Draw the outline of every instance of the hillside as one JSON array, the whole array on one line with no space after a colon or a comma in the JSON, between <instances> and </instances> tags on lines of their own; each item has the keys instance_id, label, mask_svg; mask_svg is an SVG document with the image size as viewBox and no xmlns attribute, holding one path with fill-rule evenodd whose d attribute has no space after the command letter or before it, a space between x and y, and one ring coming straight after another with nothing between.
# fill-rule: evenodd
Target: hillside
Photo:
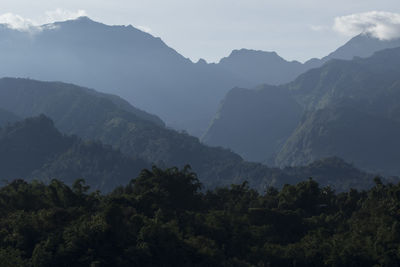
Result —
<instances>
[{"instance_id":1,"label":"hillside","mask_svg":"<svg viewBox=\"0 0 400 267\"><path fill-rule=\"evenodd\" d=\"M262 162L273 157L273 152L278 150L296 127L302 113L303 109L291 96L289 91L278 87L268 86L263 86L258 89L251 90L236 88L231 90L227 95L205 136L201 139L205 144L213 146L220 146L229 148L242 156L246 159L251 161ZM276 116L279 116L280 120L276 120Z\"/></svg>"},{"instance_id":2,"label":"hillside","mask_svg":"<svg viewBox=\"0 0 400 267\"><path fill-rule=\"evenodd\" d=\"M159 116L170 125L195 133L205 128L216 109L220 100L229 89L236 85L245 86L246 82L240 80L227 71L215 65L201 64L195 64L165 44L161 39L139 30L131 26L111 26L96 22L86 17L42 26L40 31L33 33L25 32L9 29L4 25L0 25L0 46L1 52L0 61L4 63L0 67L0 77L29 77L33 79L48 81L60 81L77 84L120 96L139 108L150 112Z\"/></svg>"},{"instance_id":3,"label":"hillside","mask_svg":"<svg viewBox=\"0 0 400 267\"><path fill-rule=\"evenodd\" d=\"M377 50L397 45L396 41L382 42L367 36L356 37L324 59L314 59L307 63L289 62L280 57L274 52L255 51L246 49L236 50L216 64L208 64L202 60L196 64L178 53L158 38L130 26L111 26L96 22L86 17L45 25L33 32L19 31L0 24L0 62L0 77L25 77L47 81L61 81L80 85L122 97L136 107L161 117L171 127L181 130L185 130L192 135L200 137L204 133L217 110L220 102L232 87L252 87L262 83L277 84L289 82L311 68L320 66L329 59L338 58L350 59L354 56L365 56Z\"/></svg>"},{"instance_id":4,"label":"hillside","mask_svg":"<svg viewBox=\"0 0 400 267\"><path fill-rule=\"evenodd\" d=\"M357 58L351 61L333 60L321 67L307 72L291 83L277 87L266 86L251 90L246 90L246 96L241 97L240 102L236 102L232 94L228 94L216 119L203 140L218 140L212 144L230 148L242 155L262 161L270 159L275 154L275 164L282 167L308 164L317 159L334 156L338 156L366 170L392 175L399 175L400 171L396 162L399 145L396 137L399 131L400 97L400 47L377 52L370 58ZM241 147L253 147L267 142L276 146L265 147L264 157L260 156L260 150L239 151ZM226 125L231 120L235 131L224 132ZM280 137L271 138L271 132L282 130ZM278 90L287 97L278 99L274 96ZM227 141L234 140L230 143L222 143L223 136L228 136ZM285 125L296 125L291 129L283 127ZM232 110L242 114L239 118ZM253 131L257 132L258 139L254 137ZM270 118L264 114L274 113ZM289 137L285 142L280 139ZM268 109L275 106L273 111ZM259 140L264 136L264 141ZM274 100L274 105L270 104Z\"/></svg>"},{"instance_id":5,"label":"hillside","mask_svg":"<svg viewBox=\"0 0 400 267\"><path fill-rule=\"evenodd\" d=\"M127 157L116 151L97 142L84 142L77 138L63 135L55 128L52 121L43 115L38 117L32 118L7 126L0 130L0 159L2 163L0 170L0 176L2 181L6 180L10 181L16 178L30 180L36 179L47 183L56 178L61 180L68 185L72 185L74 181L83 177L93 190L99 190L106 192L113 190L115 187L126 184L142 169L151 166L144 161Z\"/></svg>"},{"instance_id":6,"label":"hillside","mask_svg":"<svg viewBox=\"0 0 400 267\"><path fill-rule=\"evenodd\" d=\"M67 84L43 82L21 79L2 79L0 83L0 108L5 108L21 117L34 116L38 113L42 113L54 120L54 125L64 133L69 135L73 134L88 141L93 140L98 140L119 150L127 156L140 159L145 162L153 163L163 167L177 166L182 167L189 163L197 173L202 183L208 187L238 183L248 180L251 186L260 190L269 186L281 186L286 183L294 183L308 177L298 174L292 176L277 168L269 168L262 164L246 162L238 155L222 148L214 148L203 145L197 138L166 128L158 123L141 118L129 110L136 110L132 107L122 107L113 102L114 98L107 95L98 94L83 88ZM332 186L340 188L341 180L346 179L360 188L366 187L372 181L370 176L354 168L354 172L350 175L337 177ZM13 99L18 99L24 106L11 105ZM313 177L318 181L325 178L317 175ZM62 155L68 161L67 156ZM328 169L330 164L326 164ZM61 100L63 105L59 104Z\"/></svg>"}]
</instances>

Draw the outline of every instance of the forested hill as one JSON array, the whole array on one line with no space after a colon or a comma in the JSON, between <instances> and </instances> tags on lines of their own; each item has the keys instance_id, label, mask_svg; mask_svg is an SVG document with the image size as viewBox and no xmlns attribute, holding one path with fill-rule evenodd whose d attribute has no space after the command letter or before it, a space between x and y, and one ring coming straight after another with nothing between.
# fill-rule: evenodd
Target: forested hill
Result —
<instances>
[{"instance_id":1,"label":"forested hill","mask_svg":"<svg viewBox=\"0 0 400 267\"><path fill-rule=\"evenodd\" d=\"M148 168L151 164L142 158L130 156L98 142L89 141L82 141L78 138L64 135L57 130L51 120L43 115L35 118L30 118L7 126L0 130L0 159L2 163L0 170L1 181L11 181L18 178L48 182L54 179L59 179L70 186L76 179L84 178L93 190L100 190L107 193L120 185L125 185L143 169ZM250 186L261 192L271 185L279 187L287 183L293 184L312 176L323 185L329 185L339 191L343 191L352 188L368 188L372 186L372 175L362 172L339 159L333 158L321 160L308 166L284 169L270 168L260 164L237 161L235 165L227 159L218 159L218 154L213 154L214 149L208 147L206 152L200 150L196 153L215 158L220 161L212 162L206 165L208 172L199 177L207 188L212 188L219 185L226 185L248 181ZM226 151L227 155L233 154ZM221 176L211 176L217 174ZM188 159L187 164L191 163Z\"/></svg>"},{"instance_id":2,"label":"forested hill","mask_svg":"<svg viewBox=\"0 0 400 267\"><path fill-rule=\"evenodd\" d=\"M11 181L18 178L22 179L31 180L36 179L47 183L56 178L71 186L76 179L85 178L88 184L95 190L101 190L104 192L108 192L120 185L125 185L142 169L151 165L142 160L130 158L113 149L109 146L105 146L98 142L84 142L75 137L69 137L62 134L55 128L52 121L43 115L35 118L31 118L7 126L0 130L0 160L1 164L0 175L2 182L7 181Z\"/></svg>"},{"instance_id":3,"label":"forested hill","mask_svg":"<svg viewBox=\"0 0 400 267\"><path fill-rule=\"evenodd\" d=\"M62 133L70 135L74 134L85 140L98 140L119 150L127 156L141 159L145 162L163 167L177 166L181 167L190 164L206 187L210 187L240 183L245 180L249 181L251 187L256 188L261 191L269 185L280 186L286 183L294 183L309 177L310 174L324 185L329 184L340 190L346 190L348 185L358 188L365 188L370 185L371 177L353 167L349 175L335 175L342 172L334 162L323 160L321 166L331 171L323 174L312 175L316 169L304 174L298 173L293 176L277 168L270 168L262 164L246 162L238 155L222 148L214 148L203 145L197 138L165 128L160 124L139 116L135 109L129 105L123 107L112 101L110 97L95 93L86 89L67 84L43 82L21 79L2 79L0 83L0 107L22 117L31 116L41 113L51 118L56 126ZM23 105L13 104L18 99Z\"/></svg>"},{"instance_id":4,"label":"forested hill","mask_svg":"<svg viewBox=\"0 0 400 267\"><path fill-rule=\"evenodd\" d=\"M86 185L79 180L70 187L55 179L48 185L39 182L27 183L19 179L0 189L0 262L3 267L26 266L210 266L390 266L397 266L400 261L399 246L400 185L384 185L379 179L375 179L375 185L368 191L351 190L337 195L329 188L319 186L313 179L294 185L287 185L281 190L270 188L262 195L251 189L245 184L235 185L206 192L199 191L201 186L195 174L186 169L180 171L175 168L164 170L155 167L150 170L145 170L126 186L120 187L108 195L94 193L88 194Z\"/></svg>"}]
</instances>

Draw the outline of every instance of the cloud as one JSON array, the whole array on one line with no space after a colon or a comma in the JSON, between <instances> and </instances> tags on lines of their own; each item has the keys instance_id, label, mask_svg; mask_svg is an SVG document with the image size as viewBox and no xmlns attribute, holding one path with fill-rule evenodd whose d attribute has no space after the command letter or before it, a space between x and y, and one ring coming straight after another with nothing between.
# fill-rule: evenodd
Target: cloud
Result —
<instances>
[{"instance_id":1,"label":"cloud","mask_svg":"<svg viewBox=\"0 0 400 267\"><path fill-rule=\"evenodd\" d=\"M21 16L11 13L4 13L6 14L0 15L0 24L6 24L9 28L17 30L26 31L30 31L37 27L35 27L34 23L35 24L32 20L24 18Z\"/></svg>"},{"instance_id":2,"label":"cloud","mask_svg":"<svg viewBox=\"0 0 400 267\"><path fill-rule=\"evenodd\" d=\"M400 14L396 13L377 11L371 11L373 12L359 13L335 18L333 29L338 32L347 36L353 36L361 33L368 34L372 35L372 36L382 40L390 40L400 38Z\"/></svg>"},{"instance_id":3,"label":"cloud","mask_svg":"<svg viewBox=\"0 0 400 267\"><path fill-rule=\"evenodd\" d=\"M82 16L87 16L87 12L83 10L71 11L62 9L58 9L50 11L46 11L44 15L34 20L33 19L25 18L19 15L11 13L7 13L0 15L0 24L6 24L8 28L14 29L16 30L29 32L34 33L43 30L43 25L52 23L58 21L63 21L68 20L75 19Z\"/></svg>"},{"instance_id":4,"label":"cloud","mask_svg":"<svg viewBox=\"0 0 400 267\"><path fill-rule=\"evenodd\" d=\"M62 21L75 19L79 17L86 16L87 16L87 14L85 10L83 10L71 11L58 8L58 9L51 11L46 11L45 14L45 18L42 24L47 23L52 23L58 21Z\"/></svg>"}]
</instances>

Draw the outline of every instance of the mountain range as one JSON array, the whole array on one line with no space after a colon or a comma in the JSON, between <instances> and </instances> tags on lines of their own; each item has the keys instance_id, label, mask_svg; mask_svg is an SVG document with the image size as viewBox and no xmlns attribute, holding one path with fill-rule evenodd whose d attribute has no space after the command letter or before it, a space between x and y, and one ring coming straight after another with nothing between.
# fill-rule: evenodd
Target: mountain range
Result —
<instances>
[{"instance_id":1,"label":"mountain range","mask_svg":"<svg viewBox=\"0 0 400 267\"><path fill-rule=\"evenodd\" d=\"M123 184L135 177L140 169L147 168L153 164L166 168L172 166L182 167L189 163L202 183L208 188L246 181L253 187L261 191L270 186L280 187L287 183L294 183L312 177L323 185L329 185L339 191L346 190L351 187L366 188L372 185L372 176L337 158L324 159L304 167L287 169L271 168L259 163L246 162L238 155L225 149L208 147L204 145L196 138L168 128L157 118L132 106L118 97L98 92L70 84L55 82L43 82L26 79L2 78L0 82L0 107L11 118L39 117L4 126L0 138L0 154L8 167L0 169L0 176L5 179L18 178L47 180L57 178L71 184L73 179L86 178L93 189L112 190L116 185Z\"/></svg>"},{"instance_id":2,"label":"mountain range","mask_svg":"<svg viewBox=\"0 0 400 267\"><path fill-rule=\"evenodd\" d=\"M0 77L22 77L48 81L60 81L77 84L122 97L138 108L145 110L160 117L170 126L176 129L187 131L189 134L200 137L207 128L225 94L233 87L251 87L264 83L275 85L290 82L300 74L312 68L321 66L325 62L333 58L350 59L356 56L368 56L380 49L397 46L399 41L381 41L370 36L362 35L355 37L346 44L323 59L313 59L303 64L298 62L288 62L273 52L256 51L243 49L234 51L218 63L207 64L204 60L194 63L168 46L160 39L130 26L110 26L93 21L85 16L78 19L44 25L34 32L19 31L0 24Z\"/></svg>"},{"instance_id":3,"label":"mountain range","mask_svg":"<svg viewBox=\"0 0 400 267\"><path fill-rule=\"evenodd\" d=\"M400 47L380 51L367 58L355 58L351 60L330 60L321 67L310 70L292 82L281 86L260 86L254 89L234 89L228 93L215 119L203 139L206 144L219 145L230 148L248 159L267 162L280 167L303 165L324 157L337 156L363 169L388 175L400 175L400 169L398 165L400 146L398 138L400 131Z\"/></svg>"}]
</instances>

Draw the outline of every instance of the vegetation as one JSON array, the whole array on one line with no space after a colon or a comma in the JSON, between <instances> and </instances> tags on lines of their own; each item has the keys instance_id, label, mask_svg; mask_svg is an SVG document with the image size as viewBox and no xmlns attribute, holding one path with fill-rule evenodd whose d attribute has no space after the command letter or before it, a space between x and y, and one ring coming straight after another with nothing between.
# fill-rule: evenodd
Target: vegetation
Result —
<instances>
[{"instance_id":1,"label":"vegetation","mask_svg":"<svg viewBox=\"0 0 400 267\"><path fill-rule=\"evenodd\" d=\"M88 193L88 189L83 180L78 180L70 187L57 180L52 180L48 185L35 181L28 183L22 180L15 180L0 189L0 262L5 266L314 266L396 266L400 260L400 228L399 224L400 204L400 185L384 185L379 179L375 179L375 186L367 191L351 190L345 193L335 194L330 187L321 188L313 179L294 185L285 185L280 191L270 187L262 194L249 188L247 183L208 191L201 191L201 185L188 166L181 170L174 168L163 170L154 166L151 170L144 170L125 187L120 187L107 195L96 192Z\"/></svg>"},{"instance_id":2,"label":"vegetation","mask_svg":"<svg viewBox=\"0 0 400 267\"><path fill-rule=\"evenodd\" d=\"M27 178L49 179L58 178L70 185L77 177L85 178L92 187L104 191L113 190L114 182L107 189L104 182L95 182L105 179L109 181L118 180L117 184L125 184L133 177L129 175L154 164L161 167L177 166L181 168L187 164L191 165L201 181L207 187L225 186L235 183L241 183L245 180L249 181L250 187L262 190L269 186L281 187L284 183L296 183L311 176L323 186L330 185L340 190L346 190L350 188L341 186L349 184L360 189L370 186L371 177L353 166L346 175L336 175L338 164L330 165L331 161L321 160L321 164L308 167L308 172L296 172L294 176L280 169L268 167L262 164L245 162L240 156L228 150L204 145L195 137L166 128L158 118L137 109L115 96L101 94L94 91L69 84L49 82L42 82L26 79L16 79L6 78L0 80L0 107L23 118L44 114L55 122L53 127L46 123L38 127L43 134L30 135L28 127L23 135L24 148L36 147L36 152L40 152L39 144L46 146L46 138L59 139L63 134L79 136L85 143L94 144L92 140L98 140L105 145L111 145L106 149L111 153L112 149L120 151L120 158L134 158L135 162L131 164L136 169L123 173L115 167L110 176L110 170L117 160L108 158L110 164L96 164L95 153L85 154L76 149L62 157L61 152L45 154L42 162L29 169L29 173L41 168L42 177L36 172L34 177L16 172L12 175L5 175L0 171L0 179ZM331 171L329 179L318 170L313 167L323 168ZM46 169L51 168L51 172L42 168L43 161L47 161ZM14 167L29 161L25 159L19 163L12 163ZM99 170L99 166L108 166L108 171ZM0 152L7 158L7 152L0 147ZM15 131L10 131L7 138L14 136ZM60 159L58 163L49 163L55 158ZM274 130L275 136L282 133ZM66 181L65 174L71 174ZM43 152L50 148L42 147ZM62 134L56 134L59 129ZM14 145L19 145L17 140ZM4 139L4 145L8 142Z\"/></svg>"},{"instance_id":3,"label":"vegetation","mask_svg":"<svg viewBox=\"0 0 400 267\"><path fill-rule=\"evenodd\" d=\"M126 184L133 178L132 174L137 173L142 169L151 165L146 162L139 159L130 158L115 150L98 142L88 141L82 141L76 137L63 135L55 128L52 121L48 118L42 115L42 116L27 119L8 126L0 130L0 159L1 163L0 174L1 179L6 180L11 180L17 178L22 178L30 180L35 179L43 181L48 181L57 178L71 186L75 179L84 177L94 190L99 189L104 192L108 192L117 186Z\"/></svg>"},{"instance_id":4,"label":"vegetation","mask_svg":"<svg viewBox=\"0 0 400 267\"><path fill-rule=\"evenodd\" d=\"M83 141L77 137L64 135L57 130L52 121L47 116L41 116L24 120L7 126L0 130L0 160L2 164L0 171L0 179L11 180L18 178L30 180L35 179L47 182L56 178L70 186L76 178L84 178L93 190L108 192L120 185L125 185L133 178L132 174L138 173L142 169L150 167L152 163L140 157L131 157L128 148L141 149L139 139L132 145L127 142L140 137L151 140L152 136L142 137L139 133L133 137L119 135L119 138L115 137L127 149L120 151L96 141ZM200 161L204 163L202 175L198 177L207 188L214 188L218 186L224 186L234 183L241 183L245 180L249 180L251 188L256 188L260 191L271 185L279 187L286 183L296 183L311 176L324 185L329 185L340 191L347 190L352 187L360 189L371 187L372 176L357 169L339 159L327 159L316 162L308 166L284 169L270 168L261 164L243 162L239 157L228 151L206 147L197 142L189 143L194 138L177 133L171 130L166 130L171 134L163 140L173 146L174 150L181 153L176 155L176 160L167 154L162 154L167 143L153 143L152 145L161 156L168 159L168 163L179 161L183 165L192 162L196 163Z\"/></svg>"}]
</instances>

